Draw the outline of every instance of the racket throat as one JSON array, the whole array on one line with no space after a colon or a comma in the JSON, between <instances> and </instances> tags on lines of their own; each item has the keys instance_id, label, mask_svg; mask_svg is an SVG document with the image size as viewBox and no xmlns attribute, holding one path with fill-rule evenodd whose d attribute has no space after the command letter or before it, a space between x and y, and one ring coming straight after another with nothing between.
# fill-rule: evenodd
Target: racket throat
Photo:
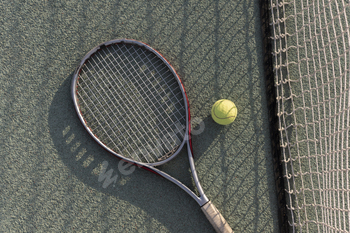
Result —
<instances>
[{"instance_id":1,"label":"racket throat","mask_svg":"<svg viewBox=\"0 0 350 233\"><path fill-rule=\"evenodd\" d=\"M197 203L201 206L205 205L209 200L206 195L205 195L202 187L199 181L199 179L195 168L194 161L193 157L192 152L190 141L188 141L187 144L188 156L190 167L194 181L194 182L199 194L199 197L196 198Z\"/></svg>"},{"instance_id":2,"label":"racket throat","mask_svg":"<svg viewBox=\"0 0 350 233\"><path fill-rule=\"evenodd\" d=\"M210 201L207 197L206 195L202 195L204 196L200 196L198 201L196 202L202 207L203 206Z\"/></svg>"}]
</instances>

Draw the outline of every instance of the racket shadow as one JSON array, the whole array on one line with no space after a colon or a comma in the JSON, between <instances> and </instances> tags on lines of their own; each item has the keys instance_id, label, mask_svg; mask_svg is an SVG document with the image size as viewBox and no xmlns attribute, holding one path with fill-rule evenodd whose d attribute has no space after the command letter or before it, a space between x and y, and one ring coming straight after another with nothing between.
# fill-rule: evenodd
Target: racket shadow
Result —
<instances>
[{"instance_id":1,"label":"racket shadow","mask_svg":"<svg viewBox=\"0 0 350 233\"><path fill-rule=\"evenodd\" d=\"M195 201L184 192L173 184L159 177L152 173L134 166L124 169L118 169L118 166L125 165L118 159L100 147L91 137L86 131L77 117L71 97L70 90L72 74L63 83L59 88L54 97L49 110L49 124L51 137L57 151L63 162L72 174L81 182L103 194L107 197L114 196L113 202L115 206L111 207L106 198L102 199L100 204L105 211L101 215L101 221L105 221L104 216L108 215L111 209L118 209L121 216L128 211L135 211L134 207L124 207L126 202L143 210L148 218L152 218L161 223L165 228L171 232L215 232ZM173 175L186 185L194 190L188 163L187 153L183 150L175 159L167 164L161 166L160 168L171 175ZM150 229L154 228L154 220L142 222L144 229ZM200 159L201 150L205 150L204 147L194 155L196 160ZM136 218L131 220L130 225L139 220ZM72 190L78 185L72 181ZM136 211L134 214L139 215Z\"/></svg>"}]
</instances>

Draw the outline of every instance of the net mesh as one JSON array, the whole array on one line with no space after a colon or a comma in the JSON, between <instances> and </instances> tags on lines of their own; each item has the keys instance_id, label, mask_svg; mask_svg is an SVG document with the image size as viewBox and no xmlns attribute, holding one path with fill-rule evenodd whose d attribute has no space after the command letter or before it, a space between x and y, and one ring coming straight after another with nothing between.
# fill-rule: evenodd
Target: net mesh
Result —
<instances>
[{"instance_id":1,"label":"net mesh","mask_svg":"<svg viewBox=\"0 0 350 233\"><path fill-rule=\"evenodd\" d=\"M138 162L151 163L159 162L173 155L184 139L186 123L186 112L182 90L175 75L165 63L151 51L139 46L121 43L103 47L90 57L81 68L76 86L79 110L87 126L98 139L111 150L123 156Z\"/></svg>"},{"instance_id":2,"label":"net mesh","mask_svg":"<svg viewBox=\"0 0 350 233\"><path fill-rule=\"evenodd\" d=\"M350 34L349 30L350 20L350 1L335 0L329 1L288 0L270 0L270 23L275 84L276 90L282 160L287 197L286 204L289 225L293 232L350 232L350 162L349 158L350 98Z\"/></svg>"}]
</instances>

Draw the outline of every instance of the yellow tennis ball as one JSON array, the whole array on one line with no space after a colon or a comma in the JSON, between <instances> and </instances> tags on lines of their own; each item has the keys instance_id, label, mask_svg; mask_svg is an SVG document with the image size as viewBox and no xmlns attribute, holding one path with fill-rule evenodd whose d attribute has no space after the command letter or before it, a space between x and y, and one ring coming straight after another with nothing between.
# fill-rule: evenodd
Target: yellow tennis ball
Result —
<instances>
[{"instance_id":1,"label":"yellow tennis ball","mask_svg":"<svg viewBox=\"0 0 350 233\"><path fill-rule=\"evenodd\" d=\"M235 119L237 115L237 109L235 105L232 101L225 99L220 99L222 100L218 100L213 106L211 110L211 114L214 121L219 124L223 125L227 125L233 122Z\"/></svg>"}]
</instances>

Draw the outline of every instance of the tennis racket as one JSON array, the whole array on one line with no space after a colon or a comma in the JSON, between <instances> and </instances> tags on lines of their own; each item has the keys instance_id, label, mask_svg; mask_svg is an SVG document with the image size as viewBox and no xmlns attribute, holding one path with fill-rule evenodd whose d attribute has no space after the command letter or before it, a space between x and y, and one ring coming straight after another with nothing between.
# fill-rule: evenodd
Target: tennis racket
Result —
<instances>
[{"instance_id":1,"label":"tennis racket","mask_svg":"<svg viewBox=\"0 0 350 233\"><path fill-rule=\"evenodd\" d=\"M186 192L200 205L202 210L216 231L222 233L232 232L231 228L221 214L205 195L198 179L194 163L192 152L189 104L183 84L174 69L161 54L149 46L141 42L127 39L120 39L107 42L99 45L90 51L83 59L74 73L72 84L72 95L76 111L80 120L85 128L98 144L114 155L123 160L140 166L161 176L174 183ZM171 160L181 151L186 143L191 172L199 194L198 196L181 182L155 167Z\"/></svg>"}]
</instances>

